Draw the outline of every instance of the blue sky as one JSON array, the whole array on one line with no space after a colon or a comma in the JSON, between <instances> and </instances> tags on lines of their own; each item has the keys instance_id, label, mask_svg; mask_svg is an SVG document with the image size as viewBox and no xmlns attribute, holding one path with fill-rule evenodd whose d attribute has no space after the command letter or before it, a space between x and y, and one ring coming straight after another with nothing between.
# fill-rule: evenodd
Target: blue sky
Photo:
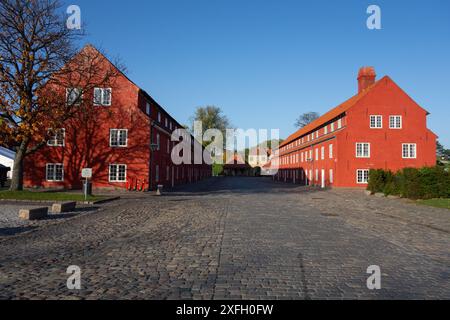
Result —
<instances>
[{"instance_id":1,"label":"blue sky","mask_svg":"<svg viewBox=\"0 0 450 320\"><path fill-rule=\"evenodd\" d=\"M197 106L214 105L222 108L236 128L279 128L283 139L294 131L294 121L300 114L310 111L325 112L355 94L357 89L356 77L359 67L366 65L374 66L379 77L389 75L417 102L430 112L429 127L440 136L440 141L450 149L450 0L424 1L411 0L379 1L349 0L332 1L228 0L132 0L128 1L80 0L66 3L79 5L88 34L84 40L102 48L112 57L120 57L127 67L130 78L148 92L181 123L187 123ZM366 28L367 7L372 4L380 5L382 15L382 30L370 30Z\"/></svg>"}]
</instances>

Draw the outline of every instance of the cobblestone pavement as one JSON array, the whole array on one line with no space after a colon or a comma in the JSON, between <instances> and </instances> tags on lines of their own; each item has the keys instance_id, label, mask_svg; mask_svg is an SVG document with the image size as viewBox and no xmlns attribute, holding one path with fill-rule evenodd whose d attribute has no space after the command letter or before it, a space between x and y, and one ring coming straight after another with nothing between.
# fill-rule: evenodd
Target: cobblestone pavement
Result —
<instances>
[{"instance_id":1,"label":"cobblestone pavement","mask_svg":"<svg viewBox=\"0 0 450 320\"><path fill-rule=\"evenodd\" d=\"M425 207L401 200L385 199L367 196L356 190L336 190L322 191L276 182L262 178L224 178L205 181L193 186L182 187L163 197L130 197L105 205L103 210L75 217L56 225L46 225L33 232L20 235L0 241L0 298L5 299L274 299L424 299L450 299L450 210ZM71 291L66 288L66 268L72 265L80 266L82 273L82 291ZM382 273L381 290L367 290L367 268L370 264L380 266Z\"/></svg>"}]
</instances>

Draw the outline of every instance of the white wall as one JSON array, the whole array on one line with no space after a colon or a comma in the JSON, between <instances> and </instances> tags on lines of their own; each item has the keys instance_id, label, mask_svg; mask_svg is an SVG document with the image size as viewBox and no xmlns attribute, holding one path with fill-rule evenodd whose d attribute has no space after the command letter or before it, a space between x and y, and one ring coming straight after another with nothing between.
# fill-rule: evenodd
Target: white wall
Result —
<instances>
[{"instance_id":1,"label":"white wall","mask_svg":"<svg viewBox=\"0 0 450 320\"><path fill-rule=\"evenodd\" d=\"M7 174L8 179L11 179L12 172L13 168L14 160L9 158L2 155L0 155L0 164L1 164L7 167L10 167L11 169Z\"/></svg>"}]
</instances>

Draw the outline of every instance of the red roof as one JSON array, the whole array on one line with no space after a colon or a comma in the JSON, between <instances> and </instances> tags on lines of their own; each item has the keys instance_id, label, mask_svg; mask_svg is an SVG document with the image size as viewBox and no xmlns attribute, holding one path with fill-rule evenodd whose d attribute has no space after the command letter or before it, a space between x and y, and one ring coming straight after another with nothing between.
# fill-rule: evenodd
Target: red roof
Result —
<instances>
[{"instance_id":1,"label":"red roof","mask_svg":"<svg viewBox=\"0 0 450 320\"><path fill-rule=\"evenodd\" d=\"M290 136L284 141L280 144L280 148L305 135L309 132L317 128L334 119L351 108L352 107L371 90L386 78L386 76L379 80L362 92L354 96L338 106L334 108L317 119L299 130Z\"/></svg>"}]
</instances>

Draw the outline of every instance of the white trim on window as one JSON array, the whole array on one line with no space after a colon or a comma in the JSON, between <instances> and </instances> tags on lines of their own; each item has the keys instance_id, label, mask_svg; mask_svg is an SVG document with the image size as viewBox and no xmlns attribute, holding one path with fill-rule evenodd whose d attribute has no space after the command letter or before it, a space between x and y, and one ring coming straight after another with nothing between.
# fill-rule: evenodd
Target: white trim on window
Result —
<instances>
[{"instance_id":1,"label":"white trim on window","mask_svg":"<svg viewBox=\"0 0 450 320\"><path fill-rule=\"evenodd\" d=\"M128 129L110 129L110 147L117 148L123 148L128 147Z\"/></svg>"},{"instance_id":2,"label":"white trim on window","mask_svg":"<svg viewBox=\"0 0 450 320\"><path fill-rule=\"evenodd\" d=\"M356 158L370 158L371 154L371 148L370 143L365 142L359 143L361 142L357 142L356 145Z\"/></svg>"},{"instance_id":3,"label":"white trim on window","mask_svg":"<svg viewBox=\"0 0 450 320\"><path fill-rule=\"evenodd\" d=\"M64 180L64 167L62 163L47 163L46 166L46 181L53 182L63 182ZM60 173L60 178L57 174ZM48 169L51 168L52 172ZM58 171L59 168L59 172Z\"/></svg>"},{"instance_id":4,"label":"white trim on window","mask_svg":"<svg viewBox=\"0 0 450 320\"><path fill-rule=\"evenodd\" d=\"M359 184L368 184L369 174L369 169L357 169L356 172L356 183Z\"/></svg>"},{"instance_id":5,"label":"white trim on window","mask_svg":"<svg viewBox=\"0 0 450 320\"><path fill-rule=\"evenodd\" d=\"M93 102L94 106L111 106L112 100L112 89L110 88L101 88L95 87L97 88L94 88Z\"/></svg>"},{"instance_id":6,"label":"white trim on window","mask_svg":"<svg viewBox=\"0 0 450 320\"><path fill-rule=\"evenodd\" d=\"M127 165L125 164L109 164L109 169L108 176L109 182L114 183L119 183L126 182L127 180ZM115 172L112 172L112 168L115 168Z\"/></svg>"},{"instance_id":7,"label":"white trim on window","mask_svg":"<svg viewBox=\"0 0 450 320\"><path fill-rule=\"evenodd\" d=\"M329 147L329 158L332 159L333 157L333 144L330 144Z\"/></svg>"},{"instance_id":8,"label":"white trim on window","mask_svg":"<svg viewBox=\"0 0 450 320\"><path fill-rule=\"evenodd\" d=\"M56 132L47 142L47 146L54 147L64 147L65 145L65 128L63 128L55 130ZM62 138L61 140L58 136L58 134L62 132ZM48 131L51 131L53 129L48 129Z\"/></svg>"},{"instance_id":9,"label":"white trim on window","mask_svg":"<svg viewBox=\"0 0 450 320\"><path fill-rule=\"evenodd\" d=\"M383 116L381 115L370 115L370 128L373 129L382 129L383 127Z\"/></svg>"},{"instance_id":10,"label":"white trim on window","mask_svg":"<svg viewBox=\"0 0 450 320\"><path fill-rule=\"evenodd\" d=\"M406 143L402 144L402 158L405 159L416 159L417 157L417 144L413 143Z\"/></svg>"},{"instance_id":11,"label":"white trim on window","mask_svg":"<svg viewBox=\"0 0 450 320\"><path fill-rule=\"evenodd\" d=\"M389 119L389 128L392 129L402 129L402 116L400 115L391 115Z\"/></svg>"},{"instance_id":12,"label":"white trim on window","mask_svg":"<svg viewBox=\"0 0 450 320\"><path fill-rule=\"evenodd\" d=\"M83 99L83 93L81 88L66 88L66 104L70 106L75 105L80 105Z\"/></svg>"}]
</instances>

